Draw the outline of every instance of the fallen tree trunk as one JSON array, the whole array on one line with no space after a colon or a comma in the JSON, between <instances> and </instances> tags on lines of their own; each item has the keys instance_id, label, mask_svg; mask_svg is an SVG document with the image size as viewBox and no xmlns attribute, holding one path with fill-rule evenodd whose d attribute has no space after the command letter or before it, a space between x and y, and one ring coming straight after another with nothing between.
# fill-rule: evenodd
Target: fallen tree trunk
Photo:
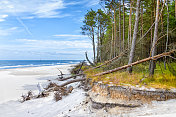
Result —
<instances>
[{"instance_id":1,"label":"fallen tree trunk","mask_svg":"<svg viewBox=\"0 0 176 117\"><path fill-rule=\"evenodd\" d=\"M77 77L78 76L85 75L81 73L82 74L78 74L67 77L66 78L58 79L58 81L62 81L66 80Z\"/></svg>"},{"instance_id":2,"label":"fallen tree trunk","mask_svg":"<svg viewBox=\"0 0 176 117\"><path fill-rule=\"evenodd\" d=\"M155 60L162 57L170 55L170 54L175 52L175 50L172 50L172 51L164 53L151 57L146 58L132 63L131 64L122 66L114 69L110 70L100 73L93 75L95 76L99 76L107 74L121 70L132 66L135 65L145 62L151 60Z\"/></svg>"},{"instance_id":3,"label":"fallen tree trunk","mask_svg":"<svg viewBox=\"0 0 176 117\"><path fill-rule=\"evenodd\" d=\"M63 87L69 84L76 82L78 82L86 80L86 78L78 78L80 79L71 80L60 85L58 86Z\"/></svg>"},{"instance_id":4,"label":"fallen tree trunk","mask_svg":"<svg viewBox=\"0 0 176 117\"><path fill-rule=\"evenodd\" d=\"M122 53L110 60L105 62L105 63L95 67L91 68L92 69L100 68L101 67L108 64L117 59L125 54L125 52Z\"/></svg>"},{"instance_id":5,"label":"fallen tree trunk","mask_svg":"<svg viewBox=\"0 0 176 117\"><path fill-rule=\"evenodd\" d=\"M125 55L127 51L126 49L125 51L121 53L117 56L108 61L106 61L102 64L98 66L90 68L90 69L84 71L88 71L94 69L99 68L110 63L119 58Z\"/></svg>"}]
</instances>

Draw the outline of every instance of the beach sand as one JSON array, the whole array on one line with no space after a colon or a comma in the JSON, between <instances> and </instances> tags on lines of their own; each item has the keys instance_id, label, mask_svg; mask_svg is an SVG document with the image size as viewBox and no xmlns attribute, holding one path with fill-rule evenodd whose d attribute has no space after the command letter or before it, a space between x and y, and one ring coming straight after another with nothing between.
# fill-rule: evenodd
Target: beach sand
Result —
<instances>
[{"instance_id":1,"label":"beach sand","mask_svg":"<svg viewBox=\"0 0 176 117\"><path fill-rule=\"evenodd\" d=\"M81 103L85 100L85 92L77 87L79 83L74 83L71 85L75 88L74 89L71 94L65 97L61 100L57 102L55 102L54 97L52 92L49 97L42 98L30 100L22 103L20 102L19 101L21 95L26 93L30 90L37 94L38 93L37 84L40 83L45 87L45 85L50 82L48 80L54 81L58 76L60 73L58 69L60 69L63 73L64 74L69 74L69 69L71 69L73 65L59 65L57 66L46 66L40 67L20 68L14 69L0 70L0 87L1 91L0 96L0 117L53 117L58 116L58 117L67 115L72 109L72 111L77 108L75 107L80 107ZM61 81L60 84L64 83L66 81ZM81 115L83 115L82 111L81 110Z\"/></svg>"},{"instance_id":2,"label":"beach sand","mask_svg":"<svg viewBox=\"0 0 176 117\"><path fill-rule=\"evenodd\" d=\"M77 87L80 83L76 83L70 84L75 88L70 95L62 97L64 98L56 102L54 99L54 95L52 92L49 97L34 99L20 103L19 100L21 95L26 93L30 90L38 94L37 85L40 82L44 87L48 82L49 84L48 80L57 81L53 79L56 79L60 73L58 70L59 69L65 74L69 74L69 70L72 65L60 65L56 66L46 66L40 67L20 68L14 69L0 70L0 92L1 90L0 97L0 117L103 117L138 117L136 116L145 117L176 117L176 99L165 101L159 101L161 102L154 101L150 104L145 104L138 108L124 108L116 107L111 110L119 113L115 115L108 113L105 108L98 110L91 108L91 102L87 102L85 94L86 92L81 89ZM61 84L66 81L60 81Z\"/></svg>"},{"instance_id":3,"label":"beach sand","mask_svg":"<svg viewBox=\"0 0 176 117\"><path fill-rule=\"evenodd\" d=\"M0 103L2 103L11 100L17 100L21 95L26 93L30 90L35 91L33 92L37 93L37 85L38 83L42 83L45 84L47 80L51 80L57 78L60 73L58 69L59 69L65 74L69 74L69 70L67 70L71 68L71 65L60 65L56 66L52 66L34 67L22 68L10 69L0 70L0 87L1 91L0 96Z\"/></svg>"}]
</instances>

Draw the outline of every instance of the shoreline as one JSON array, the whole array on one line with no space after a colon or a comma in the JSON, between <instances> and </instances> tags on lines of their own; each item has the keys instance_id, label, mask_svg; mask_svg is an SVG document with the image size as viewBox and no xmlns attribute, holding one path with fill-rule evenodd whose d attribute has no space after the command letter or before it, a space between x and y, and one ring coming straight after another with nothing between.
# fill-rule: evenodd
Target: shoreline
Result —
<instances>
[{"instance_id":1,"label":"shoreline","mask_svg":"<svg viewBox=\"0 0 176 117\"><path fill-rule=\"evenodd\" d=\"M0 72L0 87L1 91L0 104L7 102L11 100L18 100L22 94L24 94L28 92L26 91L33 90L36 94L37 92L37 84L39 83L46 84L47 80L50 80L58 77L56 76L60 74L60 73L57 68L59 68L63 73L68 74L71 67L72 66L76 64L68 64L66 65L60 65L48 66L30 67L21 68L7 69L1 69Z\"/></svg>"},{"instance_id":2,"label":"shoreline","mask_svg":"<svg viewBox=\"0 0 176 117\"><path fill-rule=\"evenodd\" d=\"M0 71L11 70L15 69L19 69L32 68L45 67L57 66L61 66L64 65L62 66L68 65L73 66L78 64L76 63L72 64L68 64L54 65L50 65L44 66L46 65L40 66L35 66L21 67L13 68L9 68L5 69L7 68L3 69L0 69Z\"/></svg>"}]
</instances>

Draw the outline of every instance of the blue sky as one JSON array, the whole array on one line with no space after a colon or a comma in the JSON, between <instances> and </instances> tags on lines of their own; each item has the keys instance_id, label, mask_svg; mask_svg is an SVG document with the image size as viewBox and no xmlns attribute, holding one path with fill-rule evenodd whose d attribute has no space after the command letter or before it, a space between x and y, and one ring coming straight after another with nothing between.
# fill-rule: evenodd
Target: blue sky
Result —
<instances>
[{"instance_id":1,"label":"blue sky","mask_svg":"<svg viewBox=\"0 0 176 117\"><path fill-rule=\"evenodd\" d=\"M38 59L47 60L70 60L72 59L77 60L84 59L84 52L88 51L89 55L92 55L92 47L91 40L86 36L81 35L80 26L81 28L85 13L92 8L92 9L96 9L100 7L99 4L99 0L4 0L0 2L0 60L40 60ZM92 56L89 57L92 58Z\"/></svg>"}]
</instances>

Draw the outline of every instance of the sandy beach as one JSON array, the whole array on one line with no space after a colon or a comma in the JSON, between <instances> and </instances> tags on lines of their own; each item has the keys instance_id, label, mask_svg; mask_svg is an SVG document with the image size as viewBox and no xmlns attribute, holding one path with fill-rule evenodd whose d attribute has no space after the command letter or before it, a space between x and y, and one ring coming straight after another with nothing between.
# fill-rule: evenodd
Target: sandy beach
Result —
<instances>
[{"instance_id":1,"label":"sandy beach","mask_svg":"<svg viewBox=\"0 0 176 117\"><path fill-rule=\"evenodd\" d=\"M52 92L48 97L42 98L34 99L21 103L19 100L21 95L26 93L30 90L37 94L38 93L37 84L40 83L45 87L45 85L50 82L48 80L54 81L61 84L66 81L57 82L55 79L59 76L56 75L60 74L59 69L65 74L69 74L69 69L71 69L72 65L59 65L57 66L48 66L38 67L22 68L12 69L0 70L0 87L1 91L0 98L0 117L70 117L98 117L102 116L109 117L114 117L118 116L126 117L130 116L131 117L141 116L152 117L176 117L176 103L175 99L166 101L154 101L150 104L145 104L138 108L130 108L116 107L111 109L112 112L106 112L106 108L100 109L99 110L91 108L91 102L85 97L86 92L78 87L79 83L75 83L71 84L74 88L71 94L63 97L63 99L57 102L54 99L54 95ZM113 115L112 113L114 112L119 114Z\"/></svg>"},{"instance_id":2,"label":"sandy beach","mask_svg":"<svg viewBox=\"0 0 176 117\"><path fill-rule=\"evenodd\" d=\"M70 69L72 65L59 65L57 66L46 66L40 67L20 68L14 69L0 70L0 77L1 75L0 82L1 95L0 98L0 117L47 117L64 116L66 112L67 113L72 109L79 105L85 98L84 94L85 95L83 90L78 89L74 89L71 95L70 95L66 97L62 100L58 102L55 102L53 98L53 94L52 93L49 97L36 99L24 102L24 103L19 102L20 96L23 94L25 94L30 90L37 94L38 93L37 84L40 83L45 87L45 84L47 84L49 80L53 80L57 78L60 73L58 70L59 68L63 73L64 74L69 74L69 69ZM78 85L73 85L79 83L72 83L74 88Z\"/></svg>"},{"instance_id":3,"label":"sandy beach","mask_svg":"<svg viewBox=\"0 0 176 117\"><path fill-rule=\"evenodd\" d=\"M30 90L31 90L36 93L38 92L37 85L38 83L42 83L43 85L48 81L46 80L51 80L57 78L57 75L61 73L57 70L60 69L64 74L68 74L70 72L67 70L71 68L71 65L59 65L57 66L50 66L36 67L22 68L10 69L0 70L0 88L1 90L0 103L6 102L10 100L15 100L19 99L22 94L24 94Z\"/></svg>"}]
</instances>

